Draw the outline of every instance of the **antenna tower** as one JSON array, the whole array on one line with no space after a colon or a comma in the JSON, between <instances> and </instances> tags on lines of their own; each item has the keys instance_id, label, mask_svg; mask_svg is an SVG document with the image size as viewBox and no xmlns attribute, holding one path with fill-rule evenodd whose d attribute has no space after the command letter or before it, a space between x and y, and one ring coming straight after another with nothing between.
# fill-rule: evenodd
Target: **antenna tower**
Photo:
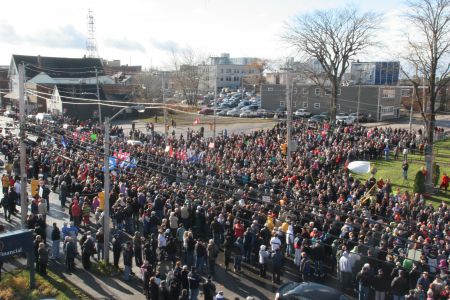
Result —
<instances>
[{"instance_id":1,"label":"antenna tower","mask_svg":"<svg viewBox=\"0 0 450 300\"><path fill-rule=\"evenodd\" d=\"M97 44L95 33L95 28L93 12L90 8L88 11L87 22L88 35L87 39L86 44L87 57L92 58L97 58L99 57L98 53Z\"/></svg>"}]
</instances>

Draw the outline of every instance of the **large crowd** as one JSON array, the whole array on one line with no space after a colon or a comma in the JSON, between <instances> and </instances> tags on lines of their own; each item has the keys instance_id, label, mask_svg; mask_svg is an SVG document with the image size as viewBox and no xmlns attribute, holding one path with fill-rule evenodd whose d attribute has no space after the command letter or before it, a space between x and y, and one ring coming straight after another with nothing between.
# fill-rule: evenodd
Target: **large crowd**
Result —
<instances>
[{"instance_id":1,"label":"large crowd","mask_svg":"<svg viewBox=\"0 0 450 300\"><path fill-rule=\"evenodd\" d=\"M447 279L450 260L449 209L444 202L437 209L426 202L422 195L394 189L389 179L377 178L376 169L365 183L355 179L346 167L353 160L401 159L407 162L409 153L423 153L428 147L424 132L385 128L367 128L360 126L311 126L301 121L293 124L293 138L297 145L292 154L292 168L287 168L285 148L286 124L281 122L270 129L238 134L221 134L215 140L203 136L203 131L188 130L185 135L165 137L155 132L152 123L145 129L125 132L119 127L111 127L111 182L110 205L114 236L112 240L113 264L119 270L122 256L123 280L131 280L133 264L140 267L143 291L149 299L197 299L201 288L206 299L222 299L223 291L217 291L213 282L218 257L223 255L225 271L245 272L243 265L258 268L261 278L271 274L273 283L278 284L286 264L292 264L298 271L299 280L309 281L330 274L336 274L342 290L352 291L356 287L360 299L447 299L450 295ZM27 225L36 232L35 248L36 269L45 276L48 259L44 245L51 240L51 259L65 258L68 271L75 271L75 258L80 254L83 267L89 271L93 255L99 260L104 257L103 213L100 193L103 189L103 129L91 121L83 122L65 118L53 123L29 125L28 132L39 138L27 147L28 160L27 169L29 178L40 179L40 186L32 198ZM20 199L18 140L5 137L0 143L7 162L6 173L3 180L5 218L15 211ZM46 237L46 216L49 212L49 195L52 191L58 193L62 209L68 209L70 217L61 229L54 223L51 237ZM160 267L164 262L171 265L171 272L164 274Z\"/></svg>"}]
</instances>

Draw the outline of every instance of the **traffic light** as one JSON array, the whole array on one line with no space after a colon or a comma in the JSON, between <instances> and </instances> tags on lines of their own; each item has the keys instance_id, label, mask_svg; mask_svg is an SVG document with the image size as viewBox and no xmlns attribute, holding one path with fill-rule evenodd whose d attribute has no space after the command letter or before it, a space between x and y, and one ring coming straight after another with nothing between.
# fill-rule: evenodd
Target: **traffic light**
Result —
<instances>
[{"instance_id":1,"label":"traffic light","mask_svg":"<svg viewBox=\"0 0 450 300\"><path fill-rule=\"evenodd\" d=\"M286 155L287 153L287 143L282 143L284 144L281 144L280 148L282 152L283 155Z\"/></svg>"}]
</instances>

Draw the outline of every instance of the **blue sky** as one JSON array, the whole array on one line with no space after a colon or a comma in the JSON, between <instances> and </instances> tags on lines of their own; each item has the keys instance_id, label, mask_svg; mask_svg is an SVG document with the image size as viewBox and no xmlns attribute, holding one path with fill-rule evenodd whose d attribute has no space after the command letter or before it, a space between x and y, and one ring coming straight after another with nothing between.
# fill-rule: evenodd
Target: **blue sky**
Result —
<instances>
[{"instance_id":1,"label":"blue sky","mask_svg":"<svg viewBox=\"0 0 450 300\"><path fill-rule=\"evenodd\" d=\"M400 17L404 4L402 0L357 1L321 0L189 0L163 0L91 1L87 0L67 1L43 0L38 1L16 0L2 3L3 11L14 12L0 15L0 64L8 64L12 53L34 55L80 57L86 53L85 48L87 29L86 17L88 9L92 9L94 13L98 46L100 56L107 59L120 59L125 64L139 64L145 67L156 66L169 69L171 65L171 51L189 47L207 56L228 53L235 57L246 56L253 56L271 59L282 59L288 56L292 56L296 53L281 42L279 37L283 30L283 24L289 17L317 9L330 9L353 5L364 11L368 10L383 13L385 17L379 38L384 42L384 46L361 55L359 59L393 59L400 43L404 43L406 28Z\"/></svg>"}]
</instances>

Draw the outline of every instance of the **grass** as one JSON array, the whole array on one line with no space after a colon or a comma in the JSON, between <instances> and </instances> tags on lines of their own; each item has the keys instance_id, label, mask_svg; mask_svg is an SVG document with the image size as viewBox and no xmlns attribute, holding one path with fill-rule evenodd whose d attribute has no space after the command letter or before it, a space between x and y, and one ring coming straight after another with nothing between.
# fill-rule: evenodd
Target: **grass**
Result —
<instances>
[{"instance_id":1,"label":"grass","mask_svg":"<svg viewBox=\"0 0 450 300\"><path fill-rule=\"evenodd\" d=\"M91 299L90 297L73 285L69 283L52 272L48 270L48 277L43 277L37 274L35 276L36 288L30 291L29 270L15 270L15 271L2 274L2 279L0 283L0 299L5 300L21 299L22 300L31 300L47 298L54 298L58 300L81 299Z\"/></svg>"},{"instance_id":2,"label":"grass","mask_svg":"<svg viewBox=\"0 0 450 300\"><path fill-rule=\"evenodd\" d=\"M102 260L97 263L92 264L93 268L93 273L103 276L115 276L121 272L121 269L117 269L111 264L105 262L105 261Z\"/></svg>"},{"instance_id":3,"label":"grass","mask_svg":"<svg viewBox=\"0 0 450 300\"><path fill-rule=\"evenodd\" d=\"M424 157L417 154L408 156L409 165L408 174L408 180L404 181L402 173L402 155L400 154L399 160L393 160L392 156L390 161L381 160L371 161L376 166L377 170L376 177L378 181L381 178L385 179L390 179L393 184L393 190L400 188L401 192L407 190L412 194L415 174L425 166ZM435 161L440 167L440 175L439 182L444 172L450 175L450 158L441 156L438 155L450 155L450 139L435 143L435 148L437 155ZM432 194L430 199L437 205L443 201L450 203L450 192L446 194L441 191L439 191L434 194ZM368 172L367 174L355 174L354 177L363 181L367 180L371 176Z\"/></svg>"}]
</instances>

